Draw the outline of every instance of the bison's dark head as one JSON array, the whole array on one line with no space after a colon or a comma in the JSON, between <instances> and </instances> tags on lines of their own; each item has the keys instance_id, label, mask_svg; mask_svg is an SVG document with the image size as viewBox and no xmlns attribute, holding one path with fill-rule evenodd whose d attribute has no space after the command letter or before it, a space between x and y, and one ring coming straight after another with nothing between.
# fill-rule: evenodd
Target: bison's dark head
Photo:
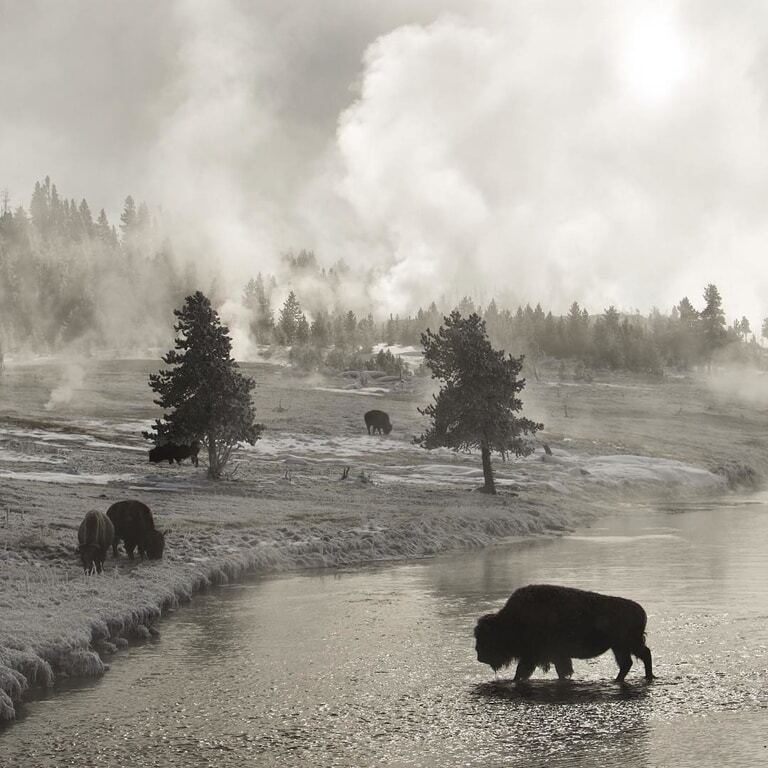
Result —
<instances>
[{"instance_id":1,"label":"bison's dark head","mask_svg":"<svg viewBox=\"0 0 768 768\"><path fill-rule=\"evenodd\" d=\"M85 573L90 574L97 572L100 568L97 563L98 547L90 544L80 544L78 547L78 551Z\"/></svg>"},{"instance_id":2,"label":"bison's dark head","mask_svg":"<svg viewBox=\"0 0 768 768\"><path fill-rule=\"evenodd\" d=\"M488 664L495 672L510 663L513 657L509 650L509 640L506 636L506 632L496 613L489 613L481 617L478 621L474 631L476 642L476 648L477 658L479 662Z\"/></svg>"},{"instance_id":3,"label":"bison's dark head","mask_svg":"<svg viewBox=\"0 0 768 768\"><path fill-rule=\"evenodd\" d=\"M392 426L388 419L385 425L384 424L383 430L384 434L388 435L392 430Z\"/></svg>"},{"instance_id":4,"label":"bison's dark head","mask_svg":"<svg viewBox=\"0 0 768 768\"><path fill-rule=\"evenodd\" d=\"M149 462L157 463L161 462L164 458L162 448L157 446L149 450Z\"/></svg>"},{"instance_id":5,"label":"bison's dark head","mask_svg":"<svg viewBox=\"0 0 768 768\"><path fill-rule=\"evenodd\" d=\"M165 537L163 532L156 530L151 530L146 532L144 540L144 548L149 559L161 559L163 554Z\"/></svg>"}]
</instances>

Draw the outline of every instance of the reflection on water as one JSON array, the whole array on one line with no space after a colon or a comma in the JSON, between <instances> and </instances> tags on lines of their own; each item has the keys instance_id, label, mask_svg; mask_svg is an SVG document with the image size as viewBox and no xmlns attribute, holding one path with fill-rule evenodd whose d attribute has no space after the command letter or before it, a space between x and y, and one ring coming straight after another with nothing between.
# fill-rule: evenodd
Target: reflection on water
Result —
<instances>
[{"instance_id":1,"label":"reflection on water","mask_svg":"<svg viewBox=\"0 0 768 768\"><path fill-rule=\"evenodd\" d=\"M163 640L131 649L113 659L113 668L103 680L67 689L25 707L28 716L0 735L3 766L113 765L216 766L269 765L391 765L650 766L753 765L767 757L765 726L768 692L768 506L747 503L724 508L625 509L613 520L569 538L529 540L500 548L394 567L266 579L222 589L200 599L163 626ZM648 685L637 662L623 686L612 682L617 670L612 655L574 663L574 681L559 683L553 671L518 686L511 682L512 669L496 676L474 659L472 629L478 614L499 608L515 587L535 582L553 582L627 596L642 602L649 615L648 638L659 679Z\"/></svg>"}]
</instances>

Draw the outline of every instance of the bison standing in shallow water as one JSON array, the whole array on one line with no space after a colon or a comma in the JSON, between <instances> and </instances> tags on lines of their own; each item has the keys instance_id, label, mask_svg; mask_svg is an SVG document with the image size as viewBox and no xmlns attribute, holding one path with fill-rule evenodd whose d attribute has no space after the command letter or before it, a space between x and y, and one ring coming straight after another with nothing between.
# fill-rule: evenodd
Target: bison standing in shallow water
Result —
<instances>
[{"instance_id":1,"label":"bison standing in shallow water","mask_svg":"<svg viewBox=\"0 0 768 768\"><path fill-rule=\"evenodd\" d=\"M373 434L379 433L388 434L392 431L392 426L390 422L389 415L385 412L378 410L370 410L363 415L369 436L373 431Z\"/></svg>"},{"instance_id":2,"label":"bison standing in shallow water","mask_svg":"<svg viewBox=\"0 0 768 768\"><path fill-rule=\"evenodd\" d=\"M78 529L78 539L79 545L78 549L84 569L86 573L101 573L108 548L114 538L114 527L109 518L100 511L92 510L87 512Z\"/></svg>"},{"instance_id":3,"label":"bison standing in shallow water","mask_svg":"<svg viewBox=\"0 0 768 768\"><path fill-rule=\"evenodd\" d=\"M537 667L547 670L554 663L559 679L566 679L573 673L572 658L593 658L611 649L620 668L615 681L623 681L632 665L632 654L644 662L646 680L653 680L651 652L645 644L646 613L639 604L630 600L561 586L532 585L516 590L498 613L486 614L480 618L475 629L477 660L489 664L495 671L517 659L518 663L514 679L518 681L527 680Z\"/></svg>"},{"instance_id":4,"label":"bison standing in shallow water","mask_svg":"<svg viewBox=\"0 0 768 768\"><path fill-rule=\"evenodd\" d=\"M112 540L113 556L117 558L117 548L119 541L123 541L129 559L134 559L134 549L137 548L142 561L146 555L150 559L160 559L163 553L164 545L164 534L155 528L153 517L148 506L137 500L126 500L114 504L107 510L107 515L114 525L114 535Z\"/></svg>"}]
</instances>

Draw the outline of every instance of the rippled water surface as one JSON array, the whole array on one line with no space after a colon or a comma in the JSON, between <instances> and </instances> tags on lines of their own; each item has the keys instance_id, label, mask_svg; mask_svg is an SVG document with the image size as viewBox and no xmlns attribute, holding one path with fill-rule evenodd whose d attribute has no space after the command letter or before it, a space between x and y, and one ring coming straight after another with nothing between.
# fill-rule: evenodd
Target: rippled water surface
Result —
<instances>
[{"instance_id":1,"label":"rippled water surface","mask_svg":"<svg viewBox=\"0 0 768 768\"><path fill-rule=\"evenodd\" d=\"M4 766L125 766L368 765L673 766L748 766L768 763L768 506L759 500L727 506L657 509L628 507L612 519L571 537L522 541L489 551L441 557L431 561L362 570L271 578L219 589L162 623L163 639L118 654L104 679L60 690L25 707L23 719L0 734L0 763ZM631 597L642 603L649 614L648 637L659 679L647 685L636 662L624 686L611 682L617 668L610 653L594 661L574 661L574 681L565 684L539 672L530 684L516 688L509 679L514 670L495 676L474 659L472 629L478 614L499 608L515 587L537 582L561 583Z\"/></svg>"}]
</instances>

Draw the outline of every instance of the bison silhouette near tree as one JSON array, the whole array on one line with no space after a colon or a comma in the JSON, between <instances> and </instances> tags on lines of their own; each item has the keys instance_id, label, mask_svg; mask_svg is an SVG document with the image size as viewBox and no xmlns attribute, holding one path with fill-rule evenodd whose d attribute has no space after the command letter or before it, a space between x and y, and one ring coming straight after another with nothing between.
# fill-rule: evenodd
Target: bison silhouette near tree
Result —
<instances>
[{"instance_id":1,"label":"bison silhouette near tree","mask_svg":"<svg viewBox=\"0 0 768 768\"><path fill-rule=\"evenodd\" d=\"M431 404L418 412L431 418L432 424L415 442L426 448L449 447L457 451L470 451L474 448L480 448L485 483L482 492L496 494L491 455L497 451L505 460L508 455L522 456L532 452L533 446L524 439L524 435L534 435L544 425L516 415L523 407L518 395L525 386L525 379L519 378L524 357L516 358L492 347L488 338L484 321L475 313L463 318L458 311L452 311L436 334L428 329L421 337L425 362L432 372L432 377L442 381L443 385Z\"/></svg>"},{"instance_id":2,"label":"bison silhouette near tree","mask_svg":"<svg viewBox=\"0 0 768 768\"><path fill-rule=\"evenodd\" d=\"M243 442L253 445L259 438L263 427L255 422L255 415L250 394L255 385L253 380L242 375L231 355L231 341L228 328L221 324L218 314L212 307L210 301L201 291L187 297L181 310L173 310L177 318L175 347L162 358L164 363L173 367L149 376L150 387L160 396L154 402L167 412L143 436L160 446L168 443L191 444L197 440L208 452L208 476L212 479L219 479L235 448Z\"/></svg>"}]
</instances>

